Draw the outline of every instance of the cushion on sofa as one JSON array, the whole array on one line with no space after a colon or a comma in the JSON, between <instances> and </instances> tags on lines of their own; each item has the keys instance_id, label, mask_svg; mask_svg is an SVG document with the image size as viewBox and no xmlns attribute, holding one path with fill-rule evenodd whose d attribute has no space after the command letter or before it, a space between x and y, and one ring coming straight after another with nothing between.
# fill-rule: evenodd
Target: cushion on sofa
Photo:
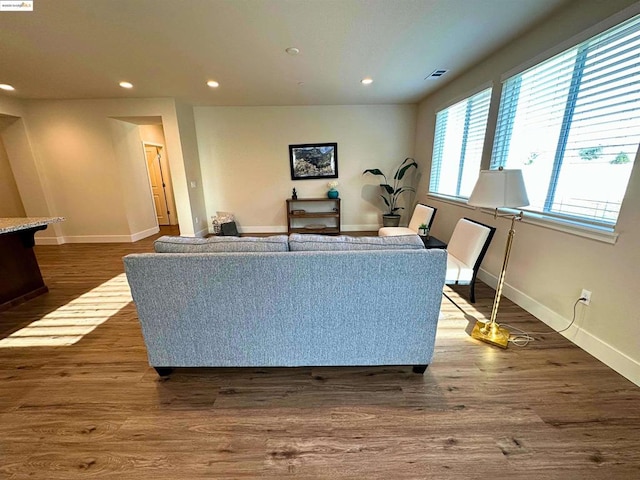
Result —
<instances>
[{"instance_id":1,"label":"cushion on sofa","mask_svg":"<svg viewBox=\"0 0 640 480\"><path fill-rule=\"evenodd\" d=\"M163 236L157 239L154 243L155 252L160 253L204 253L227 252L285 252L289 250L288 243L288 238L285 234L266 237L230 237L226 236L218 237L217 236L205 238L197 237Z\"/></svg>"},{"instance_id":2,"label":"cushion on sofa","mask_svg":"<svg viewBox=\"0 0 640 480\"><path fill-rule=\"evenodd\" d=\"M307 234L291 234L289 237L289 247L291 251L323 251L378 250L401 249L425 249L424 245L418 234L390 237L355 237L343 235L341 236L334 236Z\"/></svg>"}]
</instances>

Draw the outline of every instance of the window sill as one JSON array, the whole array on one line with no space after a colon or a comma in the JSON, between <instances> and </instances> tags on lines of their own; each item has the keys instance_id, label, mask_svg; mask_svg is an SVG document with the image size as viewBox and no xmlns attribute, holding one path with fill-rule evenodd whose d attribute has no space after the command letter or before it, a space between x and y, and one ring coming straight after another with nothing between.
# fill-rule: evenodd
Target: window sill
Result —
<instances>
[{"instance_id":1,"label":"window sill","mask_svg":"<svg viewBox=\"0 0 640 480\"><path fill-rule=\"evenodd\" d=\"M449 196L435 193L428 193L428 197L432 198L439 201L467 209L474 210L475 208L467 204L467 199L465 198Z\"/></svg>"},{"instance_id":2,"label":"window sill","mask_svg":"<svg viewBox=\"0 0 640 480\"><path fill-rule=\"evenodd\" d=\"M578 222L548 216L535 212L523 210L524 214L522 222L590 239L613 245L617 242L619 234L615 232L612 228L601 227ZM466 198L453 197L437 194L429 193L428 196L441 202L472 210L478 210L488 215L494 216L493 210L469 206ZM517 213L521 210L513 209L500 209L500 213L513 214Z\"/></svg>"},{"instance_id":3,"label":"window sill","mask_svg":"<svg viewBox=\"0 0 640 480\"><path fill-rule=\"evenodd\" d=\"M613 245L617 242L618 234L612 229L585 224L578 222L573 222L569 220L562 220L542 215L538 213L525 211L522 222L554 230L563 232Z\"/></svg>"}]
</instances>

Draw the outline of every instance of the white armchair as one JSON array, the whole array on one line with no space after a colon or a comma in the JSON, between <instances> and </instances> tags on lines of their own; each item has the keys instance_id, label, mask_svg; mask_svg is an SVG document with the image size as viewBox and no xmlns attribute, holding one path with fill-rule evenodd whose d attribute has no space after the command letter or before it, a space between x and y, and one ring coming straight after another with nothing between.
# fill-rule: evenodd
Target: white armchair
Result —
<instances>
[{"instance_id":1,"label":"white armchair","mask_svg":"<svg viewBox=\"0 0 640 480\"><path fill-rule=\"evenodd\" d=\"M470 285L470 302L475 304L475 281L479 269L496 229L467 218L462 218L457 223L447 247L448 256L447 261L447 269L445 283L450 285L455 284Z\"/></svg>"},{"instance_id":2,"label":"white armchair","mask_svg":"<svg viewBox=\"0 0 640 480\"><path fill-rule=\"evenodd\" d=\"M430 228L433 222L437 209L423 204L417 204L414 210L411 218L408 227L383 227L379 229L378 234L380 236L388 236L411 235L418 234L418 229L420 225L424 223Z\"/></svg>"}]
</instances>

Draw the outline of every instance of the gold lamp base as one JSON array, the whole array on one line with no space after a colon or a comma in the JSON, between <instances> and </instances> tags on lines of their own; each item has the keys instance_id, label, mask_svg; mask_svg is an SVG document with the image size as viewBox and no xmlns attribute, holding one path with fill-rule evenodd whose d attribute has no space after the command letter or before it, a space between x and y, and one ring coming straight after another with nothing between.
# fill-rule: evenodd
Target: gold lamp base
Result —
<instances>
[{"instance_id":1,"label":"gold lamp base","mask_svg":"<svg viewBox=\"0 0 640 480\"><path fill-rule=\"evenodd\" d=\"M510 334L508 330L500 326L494 322L485 323L478 321L474 327L471 336L474 338L499 347L506 349L508 345Z\"/></svg>"}]
</instances>

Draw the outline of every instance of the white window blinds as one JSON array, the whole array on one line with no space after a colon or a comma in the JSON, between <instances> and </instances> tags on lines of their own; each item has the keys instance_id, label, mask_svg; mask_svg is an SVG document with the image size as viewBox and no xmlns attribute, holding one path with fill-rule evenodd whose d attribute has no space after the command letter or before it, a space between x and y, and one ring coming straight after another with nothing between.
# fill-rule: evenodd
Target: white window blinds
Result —
<instances>
[{"instance_id":1,"label":"white window blinds","mask_svg":"<svg viewBox=\"0 0 640 480\"><path fill-rule=\"evenodd\" d=\"M491 164L491 168L522 168L531 205L528 209L563 218L606 227L615 225L637 152L640 139L640 15L584 42L504 82Z\"/></svg>"},{"instance_id":2,"label":"white window blinds","mask_svg":"<svg viewBox=\"0 0 640 480\"><path fill-rule=\"evenodd\" d=\"M491 87L478 93L437 113L429 192L452 196L468 198L472 190L478 175L484 142L491 94Z\"/></svg>"}]
</instances>

